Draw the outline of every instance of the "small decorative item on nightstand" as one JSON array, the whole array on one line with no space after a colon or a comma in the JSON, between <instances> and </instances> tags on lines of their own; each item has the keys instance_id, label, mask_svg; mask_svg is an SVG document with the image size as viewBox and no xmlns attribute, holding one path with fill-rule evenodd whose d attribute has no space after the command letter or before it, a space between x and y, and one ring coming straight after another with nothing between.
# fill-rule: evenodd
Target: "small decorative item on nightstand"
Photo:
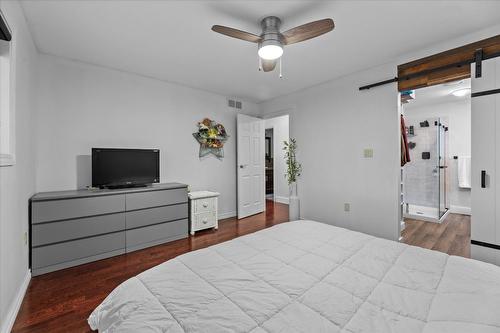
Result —
<instances>
[{"instance_id":1,"label":"small decorative item on nightstand","mask_svg":"<svg viewBox=\"0 0 500 333\"><path fill-rule=\"evenodd\" d=\"M197 191L188 193L189 200L190 222L189 226L191 235L194 235L195 231L211 228L218 229L217 205L219 193L207 191Z\"/></svg>"}]
</instances>

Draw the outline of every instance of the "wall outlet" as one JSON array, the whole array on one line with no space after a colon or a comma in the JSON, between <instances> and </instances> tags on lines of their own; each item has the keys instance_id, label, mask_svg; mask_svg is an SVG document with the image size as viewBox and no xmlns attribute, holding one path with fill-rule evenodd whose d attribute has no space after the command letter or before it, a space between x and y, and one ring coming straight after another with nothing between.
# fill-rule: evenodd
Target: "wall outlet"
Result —
<instances>
[{"instance_id":1,"label":"wall outlet","mask_svg":"<svg viewBox=\"0 0 500 333\"><path fill-rule=\"evenodd\" d=\"M28 235L27 237L27 232L24 232L24 245L27 245L28 237L27 239Z\"/></svg>"},{"instance_id":2,"label":"wall outlet","mask_svg":"<svg viewBox=\"0 0 500 333\"><path fill-rule=\"evenodd\" d=\"M373 158L373 149L369 148L365 148L367 149L364 149L363 154L364 152L364 157L367 158Z\"/></svg>"},{"instance_id":3,"label":"wall outlet","mask_svg":"<svg viewBox=\"0 0 500 333\"><path fill-rule=\"evenodd\" d=\"M350 203L344 203L344 210L345 212L349 212L350 210Z\"/></svg>"}]
</instances>

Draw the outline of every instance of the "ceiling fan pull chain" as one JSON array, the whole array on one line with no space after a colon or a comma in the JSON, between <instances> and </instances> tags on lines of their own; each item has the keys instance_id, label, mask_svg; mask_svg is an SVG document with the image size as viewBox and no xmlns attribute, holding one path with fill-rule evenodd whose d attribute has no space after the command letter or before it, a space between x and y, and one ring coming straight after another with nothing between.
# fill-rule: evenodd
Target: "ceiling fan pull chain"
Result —
<instances>
[{"instance_id":1,"label":"ceiling fan pull chain","mask_svg":"<svg viewBox=\"0 0 500 333\"><path fill-rule=\"evenodd\" d=\"M262 58L261 60L260 56L258 56L259 61L258 64L258 70L261 71L262 71Z\"/></svg>"},{"instance_id":2,"label":"ceiling fan pull chain","mask_svg":"<svg viewBox=\"0 0 500 333\"><path fill-rule=\"evenodd\" d=\"M279 78L280 78L284 77L282 75L282 57L280 57L279 60L279 65L280 69Z\"/></svg>"}]
</instances>

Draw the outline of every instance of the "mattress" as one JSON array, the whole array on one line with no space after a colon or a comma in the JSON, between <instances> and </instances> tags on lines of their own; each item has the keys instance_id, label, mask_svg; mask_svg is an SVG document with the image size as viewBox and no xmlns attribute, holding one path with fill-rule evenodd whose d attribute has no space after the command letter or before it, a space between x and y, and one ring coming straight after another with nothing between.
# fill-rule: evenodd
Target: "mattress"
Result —
<instances>
[{"instance_id":1,"label":"mattress","mask_svg":"<svg viewBox=\"0 0 500 333\"><path fill-rule=\"evenodd\" d=\"M485 263L407 245L312 221L296 221L282 224L203 249L179 256L144 272L122 283L93 311L88 320L91 329L103 332L248 332L254 333L297 332L368 332L372 333L405 332L446 333L469 332L500 332L500 267Z\"/></svg>"}]
</instances>

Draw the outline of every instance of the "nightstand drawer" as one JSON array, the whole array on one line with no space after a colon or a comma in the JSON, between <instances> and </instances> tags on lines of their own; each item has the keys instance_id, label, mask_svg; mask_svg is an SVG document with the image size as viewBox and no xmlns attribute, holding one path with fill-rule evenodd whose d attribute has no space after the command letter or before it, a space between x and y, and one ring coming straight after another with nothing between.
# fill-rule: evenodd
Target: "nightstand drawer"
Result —
<instances>
[{"instance_id":1,"label":"nightstand drawer","mask_svg":"<svg viewBox=\"0 0 500 333\"><path fill-rule=\"evenodd\" d=\"M194 228L197 230L208 228L211 228L216 226L216 220L215 213L213 212L208 212L210 213L206 213L196 214L194 217Z\"/></svg>"},{"instance_id":2,"label":"nightstand drawer","mask_svg":"<svg viewBox=\"0 0 500 333\"><path fill-rule=\"evenodd\" d=\"M194 214L211 212L215 211L216 207L216 202L217 198L215 197L211 197L209 198L205 198L194 200Z\"/></svg>"}]
</instances>

